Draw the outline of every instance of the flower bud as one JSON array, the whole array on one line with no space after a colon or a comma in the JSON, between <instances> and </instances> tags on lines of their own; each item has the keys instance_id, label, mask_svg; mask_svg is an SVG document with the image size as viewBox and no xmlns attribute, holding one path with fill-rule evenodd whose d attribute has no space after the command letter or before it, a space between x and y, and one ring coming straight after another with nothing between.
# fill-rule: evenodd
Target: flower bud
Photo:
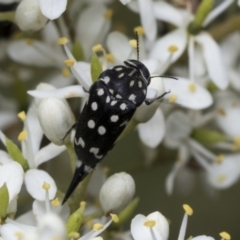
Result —
<instances>
[{"instance_id":1,"label":"flower bud","mask_svg":"<svg viewBox=\"0 0 240 240\"><path fill-rule=\"evenodd\" d=\"M21 30L24 31L37 31L43 28L47 22L48 20L42 13L40 9L39 2L39 0L22 0L19 4L16 10L15 17L16 23Z\"/></svg>"},{"instance_id":2,"label":"flower bud","mask_svg":"<svg viewBox=\"0 0 240 240\"><path fill-rule=\"evenodd\" d=\"M104 212L108 213L112 211L116 212L121 210L130 202L134 195L135 191L135 184L133 178L128 174L124 172L120 172L122 173L117 173L108 178L106 181L103 185L100 191L100 197L99 195L101 205Z\"/></svg>"},{"instance_id":3,"label":"flower bud","mask_svg":"<svg viewBox=\"0 0 240 240\"><path fill-rule=\"evenodd\" d=\"M75 122L75 120L74 115L73 115L69 106L66 101L61 99L55 98L47 98L43 100L42 100L38 108L38 115L39 121L43 131L47 138L55 144L58 145L63 145L63 139L67 132L72 126ZM65 142L70 139L70 136L68 135L65 140Z\"/></svg>"}]
</instances>

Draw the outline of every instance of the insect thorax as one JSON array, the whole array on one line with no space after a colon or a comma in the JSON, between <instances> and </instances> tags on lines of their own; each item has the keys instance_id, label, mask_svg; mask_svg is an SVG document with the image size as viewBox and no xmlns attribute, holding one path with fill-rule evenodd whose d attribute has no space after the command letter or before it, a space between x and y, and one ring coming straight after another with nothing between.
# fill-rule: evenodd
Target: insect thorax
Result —
<instances>
[{"instance_id":1,"label":"insect thorax","mask_svg":"<svg viewBox=\"0 0 240 240\"><path fill-rule=\"evenodd\" d=\"M140 71L135 68L131 67L127 67L123 65L119 65L117 66L116 66L111 69L106 70L100 74L99 79L104 82L107 86L111 95L115 98L128 100L132 102L137 106L141 105L145 99L146 98L147 88L146 82L144 80L140 72Z\"/></svg>"}]
</instances>

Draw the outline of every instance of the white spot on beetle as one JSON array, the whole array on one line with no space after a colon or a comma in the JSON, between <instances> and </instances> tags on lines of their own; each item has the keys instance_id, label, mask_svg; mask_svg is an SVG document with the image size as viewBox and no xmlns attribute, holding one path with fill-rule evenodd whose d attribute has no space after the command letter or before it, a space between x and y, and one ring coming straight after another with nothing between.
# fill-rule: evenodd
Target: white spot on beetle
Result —
<instances>
[{"instance_id":1,"label":"white spot on beetle","mask_svg":"<svg viewBox=\"0 0 240 240\"><path fill-rule=\"evenodd\" d=\"M116 98L121 99L122 97L119 93L118 95L117 93Z\"/></svg>"},{"instance_id":2,"label":"white spot on beetle","mask_svg":"<svg viewBox=\"0 0 240 240\"><path fill-rule=\"evenodd\" d=\"M104 135L106 132L106 128L102 126L101 125L98 129L98 133L101 135Z\"/></svg>"},{"instance_id":3,"label":"white spot on beetle","mask_svg":"<svg viewBox=\"0 0 240 240\"><path fill-rule=\"evenodd\" d=\"M93 102L91 105L92 110L95 111L98 109L98 105L97 102Z\"/></svg>"},{"instance_id":4,"label":"white spot on beetle","mask_svg":"<svg viewBox=\"0 0 240 240\"><path fill-rule=\"evenodd\" d=\"M111 97L107 96L106 101L106 103L109 103L110 102L110 98Z\"/></svg>"},{"instance_id":5,"label":"white spot on beetle","mask_svg":"<svg viewBox=\"0 0 240 240\"><path fill-rule=\"evenodd\" d=\"M118 102L115 100L111 102L111 106L113 106Z\"/></svg>"},{"instance_id":6,"label":"white spot on beetle","mask_svg":"<svg viewBox=\"0 0 240 240\"><path fill-rule=\"evenodd\" d=\"M88 123L88 127L90 128L94 128L95 126L95 122L93 120L89 120Z\"/></svg>"},{"instance_id":7,"label":"white spot on beetle","mask_svg":"<svg viewBox=\"0 0 240 240\"><path fill-rule=\"evenodd\" d=\"M77 168L81 167L82 163L80 160L77 160L76 165Z\"/></svg>"},{"instance_id":8,"label":"white spot on beetle","mask_svg":"<svg viewBox=\"0 0 240 240\"><path fill-rule=\"evenodd\" d=\"M118 78L122 78L124 75L124 73L122 73L118 75Z\"/></svg>"},{"instance_id":9,"label":"white spot on beetle","mask_svg":"<svg viewBox=\"0 0 240 240\"><path fill-rule=\"evenodd\" d=\"M136 95L135 94L131 94L128 99L131 101L133 101L135 104Z\"/></svg>"},{"instance_id":10,"label":"white spot on beetle","mask_svg":"<svg viewBox=\"0 0 240 240\"><path fill-rule=\"evenodd\" d=\"M90 147L90 151L89 149L90 153L93 153L96 158L100 159L104 156L102 155L97 155L99 151L99 148L96 148L92 147L91 149Z\"/></svg>"},{"instance_id":11,"label":"white spot on beetle","mask_svg":"<svg viewBox=\"0 0 240 240\"><path fill-rule=\"evenodd\" d=\"M110 77L109 76L105 76L102 80L104 82L106 83L104 84L108 84L109 80L110 82Z\"/></svg>"},{"instance_id":12,"label":"white spot on beetle","mask_svg":"<svg viewBox=\"0 0 240 240\"><path fill-rule=\"evenodd\" d=\"M134 84L134 80L130 81L130 86L131 88Z\"/></svg>"},{"instance_id":13,"label":"white spot on beetle","mask_svg":"<svg viewBox=\"0 0 240 240\"><path fill-rule=\"evenodd\" d=\"M75 144L78 146L79 145L83 147L84 148L85 147L85 143L83 139L80 137L78 140L78 142L76 138L75 139Z\"/></svg>"},{"instance_id":14,"label":"white spot on beetle","mask_svg":"<svg viewBox=\"0 0 240 240\"><path fill-rule=\"evenodd\" d=\"M97 92L98 96L102 96L104 94L104 90L101 88L97 90L99 91Z\"/></svg>"},{"instance_id":15,"label":"white spot on beetle","mask_svg":"<svg viewBox=\"0 0 240 240\"><path fill-rule=\"evenodd\" d=\"M120 106L121 111L122 110L125 110L127 106L125 103L122 103Z\"/></svg>"},{"instance_id":16,"label":"white spot on beetle","mask_svg":"<svg viewBox=\"0 0 240 240\"><path fill-rule=\"evenodd\" d=\"M124 68L120 67L115 68L116 71L120 71Z\"/></svg>"},{"instance_id":17,"label":"white spot on beetle","mask_svg":"<svg viewBox=\"0 0 240 240\"><path fill-rule=\"evenodd\" d=\"M114 94L114 90L113 89L109 89L109 92L112 94Z\"/></svg>"},{"instance_id":18,"label":"white spot on beetle","mask_svg":"<svg viewBox=\"0 0 240 240\"><path fill-rule=\"evenodd\" d=\"M120 118L116 115L112 115L110 118L111 122L117 122L119 119Z\"/></svg>"},{"instance_id":19,"label":"white spot on beetle","mask_svg":"<svg viewBox=\"0 0 240 240\"><path fill-rule=\"evenodd\" d=\"M141 88L142 88L142 82L140 81L138 81L138 87Z\"/></svg>"}]
</instances>

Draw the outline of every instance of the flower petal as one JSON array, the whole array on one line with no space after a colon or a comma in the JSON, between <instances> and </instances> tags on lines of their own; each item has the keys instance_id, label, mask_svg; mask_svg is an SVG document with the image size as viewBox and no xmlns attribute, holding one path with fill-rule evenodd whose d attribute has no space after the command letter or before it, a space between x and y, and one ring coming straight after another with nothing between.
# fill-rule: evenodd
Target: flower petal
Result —
<instances>
[{"instance_id":1,"label":"flower petal","mask_svg":"<svg viewBox=\"0 0 240 240\"><path fill-rule=\"evenodd\" d=\"M43 186L44 182L50 184L50 188L48 191L49 195L49 199L53 199L55 196L57 190L56 185L54 181L50 175L46 172L42 170L32 169L30 170L28 170L25 174L25 181L26 187L31 196L35 199L40 201L44 201L46 197L46 190L44 190L42 186Z\"/></svg>"},{"instance_id":2,"label":"flower petal","mask_svg":"<svg viewBox=\"0 0 240 240\"><path fill-rule=\"evenodd\" d=\"M163 114L161 110L159 109L157 109L157 110L153 116L148 122L141 124L138 125L139 136L142 142L146 145L151 148L154 148L158 146L162 140L165 134L165 123Z\"/></svg>"},{"instance_id":3,"label":"flower petal","mask_svg":"<svg viewBox=\"0 0 240 240\"><path fill-rule=\"evenodd\" d=\"M40 8L42 12L42 14L51 20L53 20L59 17L66 9L67 4L67 0L39 0Z\"/></svg>"},{"instance_id":4,"label":"flower petal","mask_svg":"<svg viewBox=\"0 0 240 240\"><path fill-rule=\"evenodd\" d=\"M13 162L4 163L6 164L0 166L0 186L2 186L5 182L6 184L8 189L9 195L9 202L13 200L19 192L20 192L23 181L23 177L24 173L22 167L17 162L11 161Z\"/></svg>"},{"instance_id":5,"label":"flower petal","mask_svg":"<svg viewBox=\"0 0 240 240\"><path fill-rule=\"evenodd\" d=\"M34 160L36 164L36 166L38 166L42 163L47 161L57 156L65 150L67 148L64 146L58 146L52 143L51 143L46 146L42 148L41 149L35 156Z\"/></svg>"},{"instance_id":6,"label":"flower petal","mask_svg":"<svg viewBox=\"0 0 240 240\"><path fill-rule=\"evenodd\" d=\"M165 63L165 62L169 62L169 64L174 62L181 56L185 49L187 44L187 33L185 29L177 29L162 37L160 40L156 41L152 48L150 52L149 58L153 58L158 59L162 62ZM173 53L170 53L169 48L169 47L173 46L177 48L177 51Z\"/></svg>"},{"instance_id":7,"label":"flower petal","mask_svg":"<svg viewBox=\"0 0 240 240\"><path fill-rule=\"evenodd\" d=\"M169 102L174 102L184 107L197 110L206 108L210 106L213 102L212 96L211 95L208 90L205 89L205 88L198 84L187 80L182 78L178 78L178 81L170 79L164 79L163 77L163 81L165 86L166 91L170 91L170 93L165 96L164 99L168 99ZM170 100L174 97L174 101Z\"/></svg>"},{"instance_id":8,"label":"flower petal","mask_svg":"<svg viewBox=\"0 0 240 240\"><path fill-rule=\"evenodd\" d=\"M223 90L227 88L228 84L228 75L226 67L223 60L224 57L218 45L215 41L209 34L205 32L200 34L196 36L196 42L197 42L201 45L204 58L206 62L206 66L208 70L209 75L212 80L217 86L218 87Z\"/></svg>"}]
</instances>

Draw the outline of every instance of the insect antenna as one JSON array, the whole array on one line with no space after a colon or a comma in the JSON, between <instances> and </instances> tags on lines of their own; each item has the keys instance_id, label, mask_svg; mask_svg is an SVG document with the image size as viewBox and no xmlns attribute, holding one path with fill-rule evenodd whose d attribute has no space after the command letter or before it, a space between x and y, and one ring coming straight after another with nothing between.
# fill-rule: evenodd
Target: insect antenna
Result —
<instances>
[{"instance_id":1,"label":"insect antenna","mask_svg":"<svg viewBox=\"0 0 240 240\"><path fill-rule=\"evenodd\" d=\"M139 38L138 33L136 30L135 32L137 44L137 60L139 60Z\"/></svg>"},{"instance_id":2,"label":"insect antenna","mask_svg":"<svg viewBox=\"0 0 240 240\"><path fill-rule=\"evenodd\" d=\"M166 78L170 78L176 80L177 80L179 79L175 77L170 75L163 75L159 76L151 76L151 80L153 78L159 77Z\"/></svg>"}]
</instances>

